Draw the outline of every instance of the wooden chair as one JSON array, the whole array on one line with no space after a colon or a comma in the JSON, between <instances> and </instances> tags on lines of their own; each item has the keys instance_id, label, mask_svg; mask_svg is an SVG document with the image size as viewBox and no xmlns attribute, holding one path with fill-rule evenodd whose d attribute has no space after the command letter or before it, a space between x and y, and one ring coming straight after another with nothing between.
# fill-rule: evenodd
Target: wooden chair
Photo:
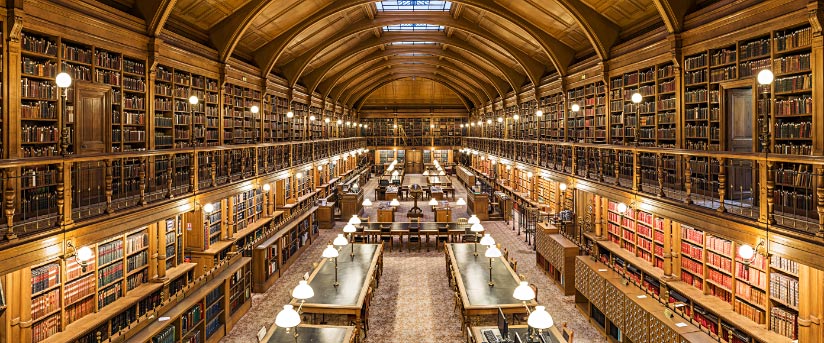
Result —
<instances>
[{"instance_id":1,"label":"wooden chair","mask_svg":"<svg viewBox=\"0 0 824 343\"><path fill-rule=\"evenodd\" d=\"M573 343L574 335L574 331L570 329L567 325L567 322L565 322L561 324L561 333L562 337L566 340L567 343Z\"/></svg>"},{"instance_id":2,"label":"wooden chair","mask_svg":"<svg viewBox=\"0 0 824 343\"><path fill-rule=\"evenodd\" d=\"M389 242L390 244L390 251L392 251L394 244L394 238L391 232L391 225L381 225L380 228L380 234L379 238L381 243Z\"/></svg>"},{"instance_id":3,"label":"wooden chair","mask_svg":"<svg viewBox=\"0 0 824 343\"><path fill-rule=\"evenodd\" d=\"M365 339L368 333L369 328L369 324L368 319L370 311L371 303L373 296L373 288L369 287L366 294L363 307L361 310L361 321L360 325L363 332L363 338Z\"/></svg>"},{"instance_id":4,"label":"wooden chair","mask_svg":"<svg viewBox=\"0 0 824 343\"><path fill-rule=\"evenodd\" d=\"M421 225L417 220L413 220L408 226L407 241L407 250L409 250L409 244L416 243L418 244L417 251L421 252L422 242L420 233Z\"/></svg>"},{"instance_id":5,"label":"wooden chair","mask_svg":"<svg viewBox=\"0 0 824 343\"><path fill-rule=\"evenodd\" d=\"M436 237L436 248L438 247L438 243L441 242L444 247L447 242L449 242L450 234L449 236L448 226L438 226L438 233Z\"/></svg>"},{"instance_id":6,"label":"wooden chair","mask_svg":"<svg viewBox=\"0 0 824 343\"><path fill-rule=\"evenodd\" d=\"M509 253L507 248L503 248L502 251L502 255L505 260L509 260L508 253Z\"/></svg>"},{"instance_id":7,"label":"wooden chair","mask_svg":"<svg viewBox=\"0 0 824 343\"><path fill-rule=\"evenodd\" d=\"M509 263L511 268L512 268L514 272L517 272L517 261L513 259L512 260L508 260Z\"/></svg>"}]
</instances>

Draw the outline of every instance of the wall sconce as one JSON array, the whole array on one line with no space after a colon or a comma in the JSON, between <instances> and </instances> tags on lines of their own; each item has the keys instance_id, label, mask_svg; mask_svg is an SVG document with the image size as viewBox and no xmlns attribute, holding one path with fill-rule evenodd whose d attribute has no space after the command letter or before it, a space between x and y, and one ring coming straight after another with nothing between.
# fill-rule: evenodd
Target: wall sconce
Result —
<instances>
[{"instance_id":1,"label":"wall sconce","mask_svg":"<svg viewBox=\"0 0 824 343\"><path fill-rule=\"evenodd\" d=\"M580 105L579 105L576 103L575 103L571 105L571 109L573 112L577 112L580 111Z\"/></svg>"},{"instance_id":2,"label":"wall sconce","mask_svg":"<svg viewBox=\"0 0 824 343\"><path fill-rule=\"evenodd\" d=\"M743 244L739 247L738 252L738 256L742 259L744 264L748 265L754 262L756 257L756 252L765 245L765 239L759 238L758 244L754 247L748 244Z\"/></svg>"},{"instance_id":3,"label":"wall sconce","mask_svg":"<svg viewBox=\"0 0 824 343\"><path fill-rule=\"evenodd\" d=\"M295 178L300 179L303 177L303 176L301 172L297 172L296 174L295 172Z\"/></svg>"},{"instance_id":4,"label":"wall sconce","mask_svg":"<svg viewBox=\"0 0 824 343\"><path fill-rule=\"evenodd\" d=\"M205 203L207 204L203 205L202 209L206 214L210 214L211 213L215 210L215 206L211 203Z\"/></svg>"},{"instance_id":5,"label":"wall sconce","mask_svg":"<svg viewBox=\"0 0 824 343\"><path fill-rule=\"evenodd\" d=\"M287 118L292 118L294 117L294 113L290 110L286 113Z\"/></svg>"},{"instance_id":6,"label":"wall sconce","mask_svg":"<svg viewBox=\"0 0 824 343\"><path fill-rule=\"evenodd\" d=\"M254 105L250 107L250 112L253 114L258 114L260 110L260 108L256 105Z\"/></svg>"},{"instance_id":7,"label":"wall sconce","mask_svg":"<svg viewBox=\"0 0 824 343\"><path fill-rule=\"evenodd\" d=\"M67 249L69 253L66 258L74 258L77 264L80 265L82 273L85 273L87 267L94 256L93 252L90 247L85 246L78 248L75 247L72 241L66 241Z\"/></svg>"}]
</instances>

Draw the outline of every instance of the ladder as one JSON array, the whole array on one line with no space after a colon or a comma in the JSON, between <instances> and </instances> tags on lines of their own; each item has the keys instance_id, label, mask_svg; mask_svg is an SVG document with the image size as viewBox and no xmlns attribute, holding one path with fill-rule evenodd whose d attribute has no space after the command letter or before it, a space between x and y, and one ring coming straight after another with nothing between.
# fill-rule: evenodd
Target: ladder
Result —
<instances>
[{"instance_id":1,"label":"ladder","mask_svg":"<svg viewBox=\"0 0 824 343\"><path fill-rule=\"evenodd\" d=\"M406 144L407 136L403 127L399 125L398 128L398 137L400 141L398 145L401 146L406 146Z\"/></svg>"}]
</instances>

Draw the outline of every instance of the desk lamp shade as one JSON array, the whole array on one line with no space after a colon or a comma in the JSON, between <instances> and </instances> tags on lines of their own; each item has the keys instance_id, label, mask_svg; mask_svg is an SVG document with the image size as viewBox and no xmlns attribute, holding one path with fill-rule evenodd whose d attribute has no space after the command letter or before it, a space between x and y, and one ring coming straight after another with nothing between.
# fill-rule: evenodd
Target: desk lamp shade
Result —
<instances>
[{"instance_id":1,"label":"desk lamp shade","mask_svg":"<svg viewBox=\"0 0 824 343\"><path fill-rule=\"evenodd\" d=\"M546 311L544 306L536 306L535 310L529 315L528 320L528 326L541 330L546 329L554 325L554 322L550 314Z\"/></svg>"},{"instance_id":2,"label":"desk lamp shade","mask_svg":"<svg viewBox=\"0 0 824 343\"><path fill-rule=\"evenodd\" d=\"M484 231L484 227L479 223L475 223L470 227L470 231L475 232L480 232Z\"/></svg>"},{"instance_id":3,"label":"desk lamp shade","mask_svg":"<svg viewBox=\"0 0 824 343\"><path fill-rule=\"evenodd\" d=\"M485 257L490 258L497 258L502 256L501 252L496 246L492 245L493 246L489 246L485 253Z\"/></svg>"},{"instance_id":4,"label":"desk lamp shade","mask_svg":"<svg viewBox=\"0 0 824 343\"><path fill-rule=\"evenodd\" d=\"M493 237L491 237L491 235L487 233L488 234L484 234L480 241L480 244L486 246L493 246L495 245L495 241Z\"/></svg>"},{"instance_id":5,"label":"desk lamp shade","mask_svg":"<svg viewBox=\"0 0 824 343\"><path fill-rule=\"evenodd\" d=\"M337 249L335 249L333 245L329 244L331 245L327 245L327 248L323 250L322 255L323 258L334 258L339 256Z\"/></svg>"},{"instance_id":6,"label":"desk lamp shade","mask_svg":"<svg viewBox=\"0 0 824 343\"><path fill-rule=\"evenodd\" d=\"M428 201L428 205L432 206L436 206L438 205L438 201L434 198L431 198L429 202Z\"/></svg>"},{"instance_id":7,"label":"desk lamp shade","mask_svg":"<svg viewBox=\"0 0 824 343\"><path fill-rule=\"evenodd\" d=\"M301 300L305 300L310 298L314 296L314 292L311 286L307 282L306 280L300 280L298 285L293 289L292 293L292 297Z\"/></svg>"},{"instance_id":8,"label":"desk lamp shade","mask_svg":"<svg viewBox=\"0 0 824 343\"><path fill-rule=\"evenodd\" d=\"M275 320L275 324L279 327L286 328L290 328L298 326L301 322L300 315L294 310L292 305L284 305L283 309L278 313Z\"/></svg>"},{"instance_id":9,"label":"desk lamp shade","mask_svg":"<svg viewBox=\"0 0 824 343\"><path fill-rule=\"evenodd\" d=\"M333 241L333 245L338 246L344 246L348 244L348 240L346 238L343 234L338 234L336 238Z\"/></svg>"},{"instance_id":10,"label":"desk lamp shade","mask_svg":"<svg viewBox=\"0 0 824 343\"><path fill-rule=\"evenodd\" d=\"M474 214L470 216L470 217L467 221L468 224L478 224L480 223L480 219L475 215Z\"/></svg>"},{"instance_id":11,"label":"desk lamp shade","mask_svg":"<svg viewBox=\"0 0 824 343\"><path fill-rule=\"evenodd\" d=\"M513 297L518 300L523 301L532 301L535 297L535 293L533 289L529 286L527 281L521 281L519 285L515 289L513 293Z\"/></svg>"},{"instance_id":12,"label":"desk lamp shade","mask_svg":"<svg viewBox=\"0 0 824 343\"><path fill-rule=\"evenodd\" d=\"M444 176L445 174L446 173L442 170L440 170L438 174L440 176Z\"/></svg>"},{"instance_id":13,"label":"desk lamp shade","mask_svg":"<svg viewBox=\"0 0 824 343\"><path fill-rule=\"evenodd\" d=\"M365 198L362 204L365 207L369 207L373 205L370 199L369 198ZM360 224L359 222L358 224Z\"/></svg>"},{"instance_id":14,"label":"desk lamp shade","mask_svg":"<svg viewBox=\"0 0 824 343\"><path fill-rule=\"evenodd\" d=\"M343 227L343 232L346 233L352 233L356 232L356 228L353 224L349 223Z\"/></svg>"},{"instance_id":15,"label":"desk lamp shade","mask_svg":"<svg viewBox=\"0 0 824 343\"><path fill-rule=\"evenodd\" d=\"M456 202L456 206L464 206L466 205L466 201L462 198L459 198Z\"/></svg>"},{"instance_id":16,"label":"desk lamp shade","mask_svg":"<svg viewBox=\"0 0 824 343\"><path fill-rule=\"evenodd\" d=\"M395 198L396 199L392 199L390 203L390 206L396 207L400 205L399 201Z\"/></svg>"},{"instance_id":17,"label":"desk lamp shade","mask_svg":"<svg viewBox=\"0 0 824 343\"><path fill-rule=\"evenodd\" d=\"M392 176L395 177L399 176L399 172L396 170L395 169L392 173Z\"/></svg>"},{"instance_id":18,"label":"desk lamp shade","mask_svg":"<svg viewBox=\"0 0 824 343\"><path fill-rule=\"evenodd\" d=\"M361 224L362 221L360 219L357 214L353 214L348 223L353 225L357 225Z\"/></svg>"},{"instance_id":19,"label":"desk lamp shade","mask_svg":"<svg viewBox=\"0 0 824 343\"><path fill-rule=\"evenodd\" d=\"M427 170L426 169L423 173L423 176L427 176L429 175L429 171Z\"/></svg>"}]
</instances>

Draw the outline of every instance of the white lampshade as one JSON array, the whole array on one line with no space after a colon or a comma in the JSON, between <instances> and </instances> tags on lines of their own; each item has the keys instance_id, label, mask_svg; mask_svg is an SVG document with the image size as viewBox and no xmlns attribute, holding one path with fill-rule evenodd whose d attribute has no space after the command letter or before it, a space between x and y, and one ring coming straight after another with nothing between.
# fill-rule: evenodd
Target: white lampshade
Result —
<instances>
[{"instance_id":1,"label":"white lampshade","mask_svg":"<svg viewBox=\"0 0 824 343\"><path fill-rule=\"evenodd\" d=\"M191 105L197 105L199 101L198 97L195 95L191 95L188 100Z\"/></svg>"},{"instance_id":2,"label":"white lampshade","mask_svg":"<svg viewBox=\"0 0 824 343\"><path fill-rule=\"evenodd\" d=\"M395 177L399 176L399 171L395 170L392 172L392 176Z\"/></svg>"},{"instance_id":3,"label":"white lampshade","mask_svg":"<svg viewBox=\"0 0 824 343\"><path fill-rule=\"evenodd\" d=\"M527 281L521 281L519 285L515 289L513 293L513 297L518 300L523 301L530 301L535 299L535 293L533 289L529 285Z\"/></svg>"},{"instance_id":4,"label":"white lampshade","mask_svg":"<svg viewBox=\"0 0 824 343\"><path fill-rule=\"evenodd\" d=\"M479 243L482 245L487 246L491 246L495 245L495 241L493 237L488 233L486 233L481 239Z\"/></svg>"},{"instance_id":5,"label":"white lampshade","mask_svg":"<svg viewBox=\"0 0 824 343\"><path fill-rule=\"evenodd\" d=\"M335 249L333 245L327 245L327 248L324 249L322 253L322 257L325 258L333 258L338 257L339 253L338 253L337 249Z\"/></svg>"},{"instance_id":6,"label":"white lampshade","mask_svg":"<svg viewBox=\"0 0 824 343\"><path fill-rule=\"evenodd\" d=\"M342 124L342 120L338 119L336 122L337 125L341 125Z\"/></svg>"},{"instance_id":7,"label":"white lampshade","mask_svg":"<svg viewBox=\"0 0 824 343\"><path fill-rule=\"evenodd\" d=\"M324 118L324 122L326 123L330 123L330 118L326 117L328 118Z\"/></svg>"},{"instance_id":8,"label":"white lampshade","mask_svg":"<svg viewBox=\"0 0 824 343\"><path fill-rule=\"evenodd\" d=\"M580 109L580 105L576 104L572 104L571 106L571 110L574 112L578 112Z\"/></svg>"},{"instance_id":9,"label":"white lampshade","mask_svg":"<svg viewBox=\"0 0 824 343\"><path fill-rule=\"evenodd\" d=\"M436 206L438 205L438 201L434 198L431 198L429 202L427 203L431 206Z\"/></svg>"},{"instance_id":10,"label":"white lampshade","mask_svg":"<svg viewBox=\"0 0 824 343\"><path fill-rule=\"evenodd\" d=\"M560 183L559 187L560 191L564 192L565 191L566 191L568 186L567 185L566 183Z\"/></svg>"},{"instance_id":11,"label":"white lampshade","mask_svg":"<svg viewBox=\"0 0 824 343\"><path fill-rule=\"evenodd\" d=\"M546 329L554 325L554 322L550 314L546 311L544 306L536 306L535 310L529 315L528 320L528 325L533 328L541 330Z\"/></svg>"},{"instance_id":12,"label":"white lampshade","mask_svg":"<svg viewBox=\"0 0 824 343\"><path fill-rule=\"evenodd\" d=\"M480 219L475 215L474 214L470 216L470 217L467 221L468 224L476 224L480 223Z\"/></svg>"},{"instance_id":13,"label":"white lampshade","mask_svg":"<svg viewBox=\"0 0 824 343\"><path fill-rule=\"evenodd\" d=\"M533 173L531 172L527 172L527 176L528 178L532 178L533 177Z\"/></svg>"},{"instance_id":14,"label":"white lampshade","mask_svg":"<svg viewBox=\"0 0 824 343\"><path fill-rule=\"evenodd\" d=\"M497 121L500 122L498 123L503 122L503 117L500 117L500 115L497 119Z\"/></svg>"},{"instance_id":15,"label":"white lampshade","mask_svg":"<svg viewBox=\"0 0 824 343\"><path fill-rule=\"evenodd\" d=\"M760 85L767 85L773 82L774 76L774 75L771 70L767 69L763 69L765 70L760 71L757 76L757 80Z\"/></svg>"},{"instance_id":16,"label":"white lampshade","mask_svg":"<svg viewBox=\"0 0 824 343\"><path fill-rule=\"evenodd\" d=\"M502 256L501 251L495 246L493 245L488 247L485 253L485 257L490 258L497 258Z\"/></svg>"},{"instance_id":17,"label":"white lampshade","mask_svg":"<svg viewBox=\"0 0 824 343\"><path fill-rule=\"evenodd\" d=\"M353 224L349 223L347 223L343 228L343 232L348 233L352 233L356 232L356 228Z\"/></svg>"},{"instance_id":18,"label":"white lampshade","mask_svg":"<svg viewBox=\"0 0 824 343\"><path fill-rule=\"evenodd\" d=\"M440 170L438 174L440 176L444 176L445 174L446 173L442 170Z\"/></svg>"},{"instance_id":19,"label":"white lampshade","mask_svg":"<svg viewBox=\"0 0 824 343\"><path fill-rule=\"evenodd\" d=\"M624 203L622 202L618 204L616 208L619 213L625 213L627 210L627 205Z\"/></svg>"},{"instance_id":20,"label":"white lampshade","mask_svg":"<svg viewBox=\"0 0 824 343\"><path fill-rule=\"evenodd\" d=\"M267 183L265 184L264 184L262 188L264 192L269 192L271 189L271 185Z\"/></svg>"},{"instance_id":21,"label":"white lampshade","mask_svg":"<svg viewBox=\"0 0 824 343\"><path fill-rule=\"evenodd\" d=\"M755 251L753 247L748 244L744 244L739 247L738 252L739 257L744 260L749 260L753 258Z\"/></svg>"},{"instance_id":22,"label":"white lampshade","mask_svg":"<svg viewBox=\"0 0 824 343\"><path fill-rule=\"evenodd\" d=\"M470 227L470 231L475 232L482 232L485 230L483 226L479 223L475 223Z\"/></svg>"},{"instance_id":23,"label":"white lampshade","mask_svg":"<svg viewBox=\"0 0 824 343\"><path fill-rule=\"evenodd\" d=\"M361 219L359 218L357 214L353 214L348 223L354 225L358 225L362 223Z\"/></svg>"},{"instance_id":24,"label":"white lampshade","mask_svg":"<svg viewBox=\"0 0 824 343\"><path fill-rule=\"evenodd\" d=\"M466 201L462 198L459 198L456 202L456 206L464 206L466 205Z\"/></svg>"},{"instance_id":25,"label":"white lampshade","mask_svg":"<svg viewBox=\"0 0 824 343\"><path fill-rule=\"evenodd\" d=\"M77 261L81 264L87 263L88 262L92 260L93 256L93 252L89 247L85 246L81 247L82 248L77 249L76 256Z\"/></svg>"},{"instance_id":26,"label":"white lampshade","mask_svg":"<svg viewBox=\"0 0 824 343\"><path fill-rule=\"evenodd\" d=\"M643 96L640 93L636 92L631 95L631 100L632 102L637 104L641 102L643 100Z\"/></svg>"},{"instance_id":27,"label":"white lampshade","mask_svg":"<svg viewBox=\"0 0 824 343\"><path fill-rule=\"evenodd\" d=\"M348 241L346 237L342 234L338 234L336 238L333 241L333 245L338 246L344 246L348 244Z\"/></svg>"},{"instance_id":28,"label":"white lampshade","mask_svg":"<svg viewBox=\"0 0 824 343\"><path fill-rule=\"evenodd\" d=\"M306 280L300 280L298 285L293 289L292 293L292 297L301 300L305 300L310 298L314 296L314 292L311 286L307 282Z\"/></svg>"},{"instance_id":29,"label":"white lampshade","mask_svg":"<svg viewBox=\"0 0 824 343\"><path fill-rule=\"evenodd\" d=\"M518 114L514 114L513 117L514 120L518 120L519 119L519 115Z\"/></svg>"},{"instance_id":30,"label":"white lampshade","mask_svg":"<svg viewBox=\"0 0 824 343\"><path fill-rule=\"evenodd\" d=\"M308 121L313 121L317 118L313 115L310 115L308 119L310 120Z\"/></svg>"},{"instance_id":31,"label":"white lampshade","mask_svg":"<svg viewBox=\"0 0 824 343\"><path fill-rule=\"evenodd\" d=\"M299 325L301 321L300 316L294 309L292 305L284 305L283 309L278 313L275 320L275 324L279 327L286 328L290 328L295 327Z\"/></svg>"},{"instance_id":32,"label":"white lampshade","mask_svg":"<svg viewBox=\"0 0 824 343\"><path fill-rule=\"evenodd\" d=\"M362 204L362 206L367 207L369 207L373 205L370 199L369 198L365 198Z\"/></svg>"},{"instance_id":33,"label":"white lampshade","mask_svg":"<svg viewBox=\"0 0 824 343\"><path fill-rule=\"evenodd\" d=\"M208 204L203 205L203 211L208 214L214 211L215 207L212 203L206 203Z\"/></svg>"},{"instance_id":34,"label":"white lampshade","mask_svg":"<svg viewBox=\"0 0 824 343\"><path fill-rule=\"evenodd\" d=\"M538 110L535 112L536 116L540 117L543 116L543 111L539 110Z\"/></svg>"},{"instance_id":35,"label":"white lampshade","mask_svg":"<svg viewBox=\"0 0 824 343\"><path fill-rule=\"evenodd\" d=\"M254 105L250 107L250 112L254 114L260 113L259 112L260 110L258 106L256 105Z\"/></svg>"},{"instance_id":36,"label":"white lampshade","mask_svg":"<svg viewBox=\"0 0 824 343\"><path fill-rule=\"evenodd\" d=\"M400 205L400 204L397 198L395 198L391 200L390 205L391 206L396 207Z\"/></svg>"},{"instance_id":37,"label":"white lampshade","mask_svg":"<svg viewBox=\"0 0 824 343\"><path fill-rule=\"evenodd\" d=\"M288 111L286 114L287 118L292 118L294 115L295 114L291 111Z\"/></svg>"},{"instance_id":38,"label":"white lampshade","mask_svg":"<svg viewBox=\"0 0 824 343\"><path fill-rule=\"evenodd\" d=\"M71 86L72 80L71 75L65 72L61 72L56 76L55 81L56 85L60 88L67 88Z\"/></svg>"}]
</instances>

